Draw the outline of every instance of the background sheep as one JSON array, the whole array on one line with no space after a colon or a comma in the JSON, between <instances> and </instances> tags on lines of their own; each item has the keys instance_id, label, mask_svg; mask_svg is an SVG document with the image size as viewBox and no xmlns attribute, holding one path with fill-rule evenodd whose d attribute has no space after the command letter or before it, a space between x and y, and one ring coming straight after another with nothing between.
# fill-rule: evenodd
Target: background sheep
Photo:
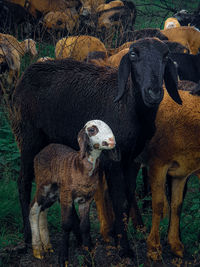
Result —
<instances>
[{"instance_id":1,"label":"background sheep","mask_svg":"<svg viewBox=\"0 0 200 267\"><path fill-rule=\"evenodd\" d=\"M174 28L163 30L160 31L171 41L179 42L180 43L189 49L191 54L196 54L199 52L200 44L200 32L193 27L189 27L185 26L184 28L183 26L181 27Z\"/></svg>"},{"instance_id":2,"label":"background sheep","mask_svg":"<svg viewBox=\"0 0 200 267\"><path fill-rule=\"evenodd\" d=\"M195 55L191 55L179 53L172 53L171 52L170 57L177 65L178 74L180 79L183 80L188 80L199 83L200 78L200 54Z\"/></svg>"},{"instance_id":3,"label":"background sheep","mask_svg":"<svg viewBox=\"0 0 200 267\"><path fill-rule=\"evenodd\" d=\"M39 259L43 258L43 253L53 249L52 248L47 227L46 210L59 199L61 205L62 225L63 235L62 234L60 266L64 266L68 259L69 235L72 229L80 243L82 236L83 245L91 250L91 244L89 214L90 205L93 199L98 184L99 176L98 167L99 169L99 158L102 150L106 150L113 149L115 145L115 138L109 126L102 121L98 120L93 120L86 123L84 127L78 134L78 141L80 149L78 152L66 146L59 144L51 144L46 147L35 157L34 162L35 177L37 186L35 196L32 202L29 217L32 233L32 241L33 255ZM79 222L74 205L74 201L79 204L80 224L80 231L79 228Z\"/></svg>"},{"instance_id":4,"label":"background sheep","mask_svg":"<svg viewBox=\"0 0 200 267\"><path fill-rule=\"evenodd\" d=\"M82 61L86 59L89 52L96 51L102 51L106 53L107 55L107 51L103 43L97 38L92 36L85 35L81 35L79 36L72 36L67 38L63 38L57 42L55 49L55 55L56 59L58 59L69 58L69 57Z\"/></svg>"},{"instance_id":5,"label":"background sheep","mask_svg":"<svg viewBox=\"0 0 200 267\"><path fill-rule=\"evenodd\" d=\"M50 142L61 143L77 148L75 137L81 121L87 121L95 117L107 122L114 131L121 153L120 163L103 159L101 169L105 171L107 181L115 215L115 241L120 249L120 255L132 255L126 233L126 222L130 207L134 202L136 211L138 208L135 200L136 170L133 161L143 148L146 140L151 138L154 132L154 120L158 106L163 96L163 79L165 79L166 88L173 99L179 103L181 103L176 87L177 79L175 65L167 57L168 49L166 45L157 39L149 38L135 42L130 48L129 53L122 58L118 71L112 68L100 67L82 62L78 62L70 59L42 62L31 65L25 72L17 87L13 96L13 105L16 111L12 126L21 152L21 174L19 178L19 193L24 223L25 242L30 242L29 209L31 182L33 178L33 158L42 148ZM138 216L138 220L142 225L142 219ZM131 73L131 83L128 78Z\"/></svg>"},{"instance_id":6,"label":"background sheep","mask_svg":"<svg viewBox=\"0 0 200 267\"><path fill-rule=\"evenodd\" d=\"M181 26L177 19L172 17L171 17L167 19L166 20L164 24L164 29L172 28L179 27Z\"/></svg>"},{"instance_id":7,"label":"background sheep","mask_svg":"<svg viewBox=\"0 0 200 267\"><path fill-rule=\"evenodd\" d=\"M6 44L6 45L11 47L11 49L15 49L20 56L23 57L26 53L30 53L33 57L37 55L36 41L35 43L35 41L31 39L27 39L21 42L18 41L14 36L7 34L0 33L0 44Z\"/></svg>"}]
</instances>

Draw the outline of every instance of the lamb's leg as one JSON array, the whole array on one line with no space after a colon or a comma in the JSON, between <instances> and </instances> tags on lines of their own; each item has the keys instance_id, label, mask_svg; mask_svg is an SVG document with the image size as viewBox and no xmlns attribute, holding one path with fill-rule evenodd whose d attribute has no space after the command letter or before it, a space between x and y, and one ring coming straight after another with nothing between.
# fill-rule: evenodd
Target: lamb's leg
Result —
<instances>
[{"instance_id":1,"label":"lamb's leg","mask_svg":"<svg viewBox=\"0 0 200 267\"><path fill-rule=\"evenodd\" d=\"M43 250L42 243L40 237L39 223L39 219L41 208L37 201L33 201L33 202L31 205L31 207L29 217L31 229L32 235L32 244L33 254L35 258L42 259L43 257Z\"/></svg>"},{"instance_id":2,"label":"lamb's leg","mask_svg":"<svg viewBox=\"0 0 200 267\"><path fill-rule=\"evenodd\" d=\"M59 266L63 267L68 266L68 257L69 241L70 231L72 230L73 220L73 203L72 199L67 199L66 195L66 191L63 195L61 191L60 201L61 203L61 209L62 227L62 236L60 248L59 259Z\"/></svg>"},{"instance_id":3,"label":"lamb's leg","mask_svg":"<svg viewBox=\"0 0 200 267\"><path fill-rule=\"evenodd\" d=\"M79 201L79 205L80 223L80 229L82 237L83 245L85 247L89 250L91 250L92 246L91 238L90 233L90 222L89 217L90 205L92 200L90 200L83 203L80 203Z\"/></svg>"},{"instance_id":4,"label":"lamb's leg","mask_svg":"<svg viewBox=\"0 0 200 267\"><path fill-rule=\"evenodd\" d=\"M76 237L78 244L79 245L83 244L82 243L82 239L80 231L80 220L78 216L75 208L74 203L73 204L73 208L72 212L73 220L72 230L74 234Z\"/></svg>"},{"instance_id":5,"label":"lamb's leg","mask_svg":"<svg viewBox=\"0 0 200 267\"><path fill-rule=\"evenodd\" d=\"M45 252L53 252L52 246L50 242L49 231L48 232L47 215L47 209L45 210L40 212L39 219L39 226L40 236L42 243L44 251Z\"/></svg>"},{"instance_id":6,"label":"lamb's leg","mask_svg":"<svg viewBox=\"0 0 200 267\"><path fill-rule=\"evenodd\" d=\"M153 260L160 260L162 251L161 248L159 231L159 227L162 214L164 205L164 199L165 189L166 177L168 169L168 166L163 166L163 164L157 160L155 161L157 162L152 162L155 164L150 164L149 167L149 172L150 182L152 194L152 226L151 231L148 237L147 242L148 251L147 253L148 257L152 259Z\"/></svg>"},{"instance_id":7,"label":"lamb's leg","mask_svg":"<svg viewBox=\"0 0 200 267\"><path fill-rule=\"evenodd\" d=\"M180 257L183 257L184 247L180 240L179 234L180 220L181 209L182 205L184 188L186 183L187 177L179 178L181 177L176 178L172 177L172 192L171 201L170 220L170 225L168 235L168 241L171 247L172 252L176 255Z\"/></svg>"}]
</instances>

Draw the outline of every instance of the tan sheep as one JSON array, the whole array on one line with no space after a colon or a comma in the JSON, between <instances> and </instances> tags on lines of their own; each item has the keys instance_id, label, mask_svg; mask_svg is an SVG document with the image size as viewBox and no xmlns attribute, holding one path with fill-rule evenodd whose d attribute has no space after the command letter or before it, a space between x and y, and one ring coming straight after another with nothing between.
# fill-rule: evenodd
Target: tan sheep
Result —
<instances>
[{"instance_id":1,"label":"tan sheep","mask_svg":"<svg viewBox=\"0 0 200 267\"><path fill-rule=\"evenodd\" d=\"M36 41L35 43L35 41L31 39L27 39L21 42L18 41L14 36L7 34L0 33L0 44L4 43L5 44L11 47L11 48L16 50L22 58L26 53L30 53L33 57L37 55Z\"/></svg>"},{"instance_id":2,"label":"tan sheep","mask_svg":"<svg viewBox=\"0 0 200 267\"><path fill-rule=\"evenodd\" d=\"M86 59L89 52L96 51L102 51L106 53L107 55L107 51L103 43L97 38L92 36L85 35L81 35L79 36L72 36L65 38L63 38L57 42L55 49L55 58L57 59L68 58L70 57L77 60L82 61Z\"/></svg>"},{"instance_id":3,"label":"tan sheep","mask_svg":"<svg viewBox=\"0 0 200 267\"><path fill-rule=\"evenodd\" d=\"M183 26L179 27L162 30L160 31L170 40L168 41L178 42L180 43L189 49L191 54L196 54L199 52L200 46L200 32L193 27L186 26Z\"/></svg>"},{"instance_id":4,"label":"tan sheep","mask_svg":"<svg viewBox=\"0 0 200 267\"><path fill-rule=\"evenodd\" d=\"M78 134L78 140L80 151L76 151L69 147L61 144L51 144L44 148L34 159L34 167L36 183L36 192L31 205L29 218L32 232L32 242L33 254L36 258L43 259L43 252L52 251L52 246L50 242L46 215L47 209L59 199L61 207L62 228L63 232L61 244L60 258L60 262L63 267L68 262L69 234L72 229L79 242L82 240L84 246L90 249L91 245L90 228L89 215L90 205L94 197L94 194L97 188L99 179L99 158L102 150L109 150L115 148L115 138L109 126L101 120L93 120L86 123L84 127ZM73 203L77 202L79 206L80 223Z\"/></svg>"},{"instance_id":5,"label":"tan sheep","mask_svg":"<svg viewBox=\"0 0 200 267\"><path fill-rule=\"evenodd\" d=\"M167 19L166 20L164 24L164 29L175 28L176 27L180 27L181 26L177 19L172 17L171 17Z\"/></svg>"},{"instance_id":6,"label":"tan sheep","mask_svg":"<svg viewBox=\"0 0 200 267\"><path fill-rule=\"evenodd\" d=\"M67 29L68 32L72 34L73 32L73 31L77 30L79 22L78 23L79 17L79 15L77 14L73 14L70 9L66 9L65 12L56 11L54 12L52 11L48 13L44 16L43 21L44 26L48 29L57 30L62 30Z\"/></svg>"}]
</instances>

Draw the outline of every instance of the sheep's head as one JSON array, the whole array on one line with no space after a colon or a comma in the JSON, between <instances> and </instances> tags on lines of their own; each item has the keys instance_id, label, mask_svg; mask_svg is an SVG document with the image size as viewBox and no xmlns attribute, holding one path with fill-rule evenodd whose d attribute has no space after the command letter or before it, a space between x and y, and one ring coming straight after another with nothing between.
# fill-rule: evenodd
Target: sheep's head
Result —
<instances>
[{"instance_id":1,"label":"sheep's head","mask_svg":"<svg viewBox=\"0 0 200 267\"><path fill-rule=\"evenodd\" d=\"M17 80L19 74L20 68L20 57L18 53L15 49L13 49L5 44L0 44L0 77L1 83L5 76L8 83L8 84L12 84L13 82Z\"/></svg>"},{"instance_id":2,"label":"sheep's head","mask_svg":"<svg viewBox=\"0 0 200 267\"><path fill-rule=\"evenodd\" d=\"M86 123L83 129L79 132L78 136L78 140L82 157L84 157L85 153L90 151L93 150L109 150L114 148L115 146L115 137L110 127L104 122L100 120L91 120Z\"/></svg>"},{"instance_id":3,"label":"sheep's head","mask_svg":"<svg viewBox=\"0 0 200 267\"><path fill-rule=\"evenodd\" d=\"M148 107L152 107L158 105L161 101L163 97L164 93L163 86L163 79L165 82L166 88L169 94L173 100L180 104L182 103L177 88L177 71L175 66L171 59L167 57L169 52L167 45L160 40L156 38L144 38L146 39L141 39L135 42L131 45L128 53L124 55L120 63L118 74L118 85L119 89L118 94L115 100L116 101L120 100L124 94L127 81L130 73L134 88L134 92L141 95L144 103Z\"/></svg>"},{"instance_id":4,"label":"sheep's head","mask_svg":"<svg viewBox=\"0 0 200 267\"><path fill-rule=\"evenodd\" d=\"M33 56L34 57L38 54L36 46L36 42L34 40L30 39L27 39L22 42L23 43L24 41L25 51L26 53L30 53L32 57Z\"/></svg>"}]
</instances>

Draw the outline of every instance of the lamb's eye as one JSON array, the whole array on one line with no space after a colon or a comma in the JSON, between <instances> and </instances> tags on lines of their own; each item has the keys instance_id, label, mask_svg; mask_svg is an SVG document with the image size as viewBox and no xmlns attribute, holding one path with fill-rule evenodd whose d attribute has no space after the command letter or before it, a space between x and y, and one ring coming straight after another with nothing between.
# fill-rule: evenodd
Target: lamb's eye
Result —
<instances>
[{"instance_id":1,"label":"lamb's eye","mask_svg":"<svg viewBox=\"0 0 200 267\"><path fill-rule=\"evenodd\" d=\"M96 130L92 127L88 129L89 134L90 133L94 133L95 131Z\"/></svg>"}]
</instances>

